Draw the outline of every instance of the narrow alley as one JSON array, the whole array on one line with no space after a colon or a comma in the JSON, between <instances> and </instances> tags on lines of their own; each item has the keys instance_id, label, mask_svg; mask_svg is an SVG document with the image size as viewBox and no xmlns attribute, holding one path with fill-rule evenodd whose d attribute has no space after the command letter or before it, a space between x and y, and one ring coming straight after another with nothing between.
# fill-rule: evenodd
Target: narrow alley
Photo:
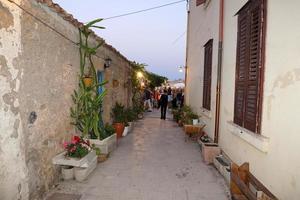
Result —
<instances>
[{"instance_id":1,"label":"narrow alley","mask_svg":"<svg viewBox=\"0 0 300 200\"><path fill-rule=\"evenodd\" d=\"M191 141L185 142L183 130L174 122L170 118L170 113L166 121L160 120L158 110L151 113L147 113L144 119L137 121L133 132L119 142L117 150L113 152L109 159L103 163L98 165L96 170L91 174L87 180L81 183L74 181L66 181L60 182L56 189L49 194L53 198L48 198L48 200L59 199L58 194L74 194L73 197L66 197L60 199L105 200L224 200L228 198L227 186L222 178L214 168L203 163L199 150L198 144Z\"/></svg>"}]
</instances>

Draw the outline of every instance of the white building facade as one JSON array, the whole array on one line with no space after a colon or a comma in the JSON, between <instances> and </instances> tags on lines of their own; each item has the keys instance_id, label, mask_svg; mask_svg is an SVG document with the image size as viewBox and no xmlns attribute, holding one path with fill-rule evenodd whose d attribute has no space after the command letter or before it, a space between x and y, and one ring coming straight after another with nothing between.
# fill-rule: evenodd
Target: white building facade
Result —
<instances>
[{"instance_id":1,"label":"white building facade","mask_svg":"<svg viewBox=\"0 0 300 200\"><path fill-rule=\"evenodd\" d=\"M205 132L219 144L225 154L233 161L240 165L245 162L250 162L250 171L259 180L276 196L280 199L298 200L300 196L300 128L297 123L300 112L300 65L300 14L298 10L300 6L300 1L292 0L286 2L278 0L189 0L186 76L186 89L185 94L186 104L191 106L201 117L206 124Z\"/></svg>"}]
</instances>

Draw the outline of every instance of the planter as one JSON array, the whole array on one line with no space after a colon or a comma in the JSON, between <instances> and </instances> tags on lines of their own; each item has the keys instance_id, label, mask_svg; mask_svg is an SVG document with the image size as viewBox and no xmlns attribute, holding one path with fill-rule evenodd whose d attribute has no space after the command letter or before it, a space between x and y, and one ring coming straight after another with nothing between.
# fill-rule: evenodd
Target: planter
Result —
<instances>
[{"instance_id":1,"label":"planter","mask_svg":"<svg viewBox=\"0 0 300 200\"><path fill-rule=\"evenodd\" d=\"M122 136L124 137L129 133L130 127L129 126L125 126Z\"/></svg>"},{"instance_id":2,"label":"planter","mask_svg":"<svg viewBox=\"0 0 300 200\"><path fill-rule=\"evenodd\" d=\"M86 87L90 87L92 85L93 81L92 77L84 77L83 80L84 84Z\"/></svg>"},{"instance_id":3,"label":"planter","mask_svg":"<svg viewBox=\"0 0 300 200\"><path fill-rule=\"evenodd\" d=\"M125 127L124 124L125 123L114 123L113 125L116 131L117 137L117 139L121 138Z\"/></svg>"},{"instance_id":4,"label":"planter","mask_svg":"<svg viewBox=\"0 0 300 200\"><path fill-rule=\"evenodd\" d=\"M203 133L203 127L204 129L205 125L184 125L184 130L187 136L188 136L192 139L196 141L198 141L198 137L199 138L201 137Z\"/></svg>"},{"instance_id":5,"label":"planter","mask_svg":"<svg viewBox=\"0 0 300 200\"><path fill-rule=\"evenodd\" d=\"M203 159L206 164L212 164L215 157L219 155L220 155L221 151L220 146L219 148L218 144L214 143L203 143L202 148L202 153Z\"/></svg>"},{"instance_id":6,"label":"planter","mask_svg":"<svg viewBox=\"0 0 300 200\"><path fill-rule=\"evenodd\" d=\"M213 163L216 168L219 172L224 178L225 179L227 184L230 185L230 166L229 161L228 161L223 157L225 156L219 155L221 156L216 156L213 161Z\"/></svg>"},{"instance_id":7,"label":"planter","mask_svg":"<svg viewBox=\"0 0 300 200\"><path fill-rule=\"evenodd\" d=\"M61 170L63 179L66 180L70 180L74 179L74 167L72 166L62 166Z\"/></svg>"},{"instance_id":8,"label":"planter","mask_svg":"<svg viewBox=\"0 0 300 200\"><path fill-rule=\"evenodd\" d=\"M134 127L134 122L129 122L129 133L131 133L133 131Z\"/></svg>"},{"instance_id":9,"label":"planter","mask_svg":"<svg viewBox=\"0 0 300 200\"><path fill-rule=\"evenodd\" d=\"M90 143L95 145L95 147L99 148L101 152L101 154L107 154L111 153L114 149L116 149L117 138L117 134L114 134L108 137L103 140L93 139L89 139Z\"/></svg>"},{"instance_id":10,"label":"planter","mask_svg":"<svg viewBox=\"0 0 300 200\"><path fill-rule=\"evenodd\" d=\"M197 119L193 119L192 122L193 125L195 125L199 124L199 120Z\"/></svg>"},{"instance_id":11,"label":"planter","mask_svg":"<svg viewBox=\"0 0 300 200\"><path fill-rule=\"evenodd\" d=\"M97 157L93 157L95 158L91 161L89 166L85 168L79 167L75 167L74 170L75 179L80 182L85 180L92 171L96 168L97 164Z\"/></svg>"},{"instance_id":12,"label":"planter","mask_svg":"<svg viewBox=\"0 0 300 200\"><path fill-rule=\"evenodd\" d=\"M71 166L85 168L89 167L95 158L97 157L95 151L91 151L84 157L80 159L78 158L73 158L67 157L65 156L66 152L63 152L59 154L52 159L52 163L56 165Z\"/></svg>"},{"instance_id":13,"label":"planter","mask_svg":"<svg viewBox=\"0 0 300 200\"><path fill-rule=\"evenodd\" d=\"M99 164L100 163L101 163L107 160L109 155L107 154L100 154L101 155L98 155L97 159Z\"/></svg>"}]
</instances>

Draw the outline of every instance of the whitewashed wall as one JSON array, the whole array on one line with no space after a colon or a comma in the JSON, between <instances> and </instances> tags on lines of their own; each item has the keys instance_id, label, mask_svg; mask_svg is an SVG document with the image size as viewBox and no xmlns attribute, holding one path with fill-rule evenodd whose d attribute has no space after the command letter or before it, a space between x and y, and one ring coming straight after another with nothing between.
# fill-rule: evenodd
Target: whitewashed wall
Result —
<instances>
[{"instance_id":1,"label":"whitewashed wall","mask_svg":"<svg viewBox=\"0 0 300 200\"><path fill-rule=\"evenodd\" d=\"M218 42L218 33L219 19L218 15L219 11L219 1L212 1L206 6L201 5L196 7L196 0L192 0L190 3L190 12L188 36L188 50L187 71L188 75L187 77L186 98L187 104L194 108L192 109L202 116L201 118L207 125L204 131L209 134L210 137L213 137L214 133L215 106L216 88L216 80L217 68ZM212 70L211 99L211 111L208 111L202 108L203 90L204 57L204 46L209 39L213 39L213 55Z\"/></svg>"},{"instance_id":2,"label":"whitewashed wall","mask_svg":"<svg viewBox=\"0 0 300 200\"><path fill-rule=\"evenodd\" d=\"M244 0L231 0L225 1L224 42L221 98L220 145L226 154L235 162L239 164L246 162L250 163L251 172L271 191L280 199L298 200L300 196L300 128L298 124L300 111L300 61L300 14L298 10L300 6L300 1L292 0L285 2L277 0L269 0L267 5L267 21L264 88L262 119L262 129L260 137L233 124L235 71L236 63L237 22L236 12L248 1ZM203 45L207 39L212 37L217 38L218 30L217 23L219 10L217 6L220 0L212 0L207 10L191 5L191 13L188 58L189 75L187 86L187 102L201 114L203 69ZM212 116L214 116L215 100L216 66L217 56L216 47L217 43L214 39L212 94ZM205 120L209 123L207 131L213 136L212 120ZM205 17L212 14L210 19Z\"/></svg>"}]
</instances>

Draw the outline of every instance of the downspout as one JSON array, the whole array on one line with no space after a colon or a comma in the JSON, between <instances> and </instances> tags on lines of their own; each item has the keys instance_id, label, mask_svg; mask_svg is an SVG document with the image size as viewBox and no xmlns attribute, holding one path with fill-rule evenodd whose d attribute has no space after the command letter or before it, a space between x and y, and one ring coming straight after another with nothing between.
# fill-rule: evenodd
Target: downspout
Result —
<instances>
[{"instance_id":1,"label":"downspout","mask_svg":"<svg viewBox=\"0 0 300 200\"><path fill-rule=\"evenodd\" d=\"M223 49L223 45L224 25L224 0L220 0L219 19L219 33L218 52L218 58L217 73L217 77L216 96L216 106L215 123L215 127L214 142L218 144L219 136L220 116L220 112L221 92L221 87L222 69L222 65Z\"/></svg>"},{"instance_id":2,"label":"downspout","mask_svg":"<svg viewBox=\"0 0 300 200\"><path fill-rule=\"evenodd\" d=\"M189 0L187 0L187 28L186 45L186 55L185 72L185 79L184 84L185 82L184 98L184 104L186 105L187 94L186 90L187 86L188 68L188 58L189 36L189 31L190 15L189 4Z\"/></svg>"}]
</instances>

